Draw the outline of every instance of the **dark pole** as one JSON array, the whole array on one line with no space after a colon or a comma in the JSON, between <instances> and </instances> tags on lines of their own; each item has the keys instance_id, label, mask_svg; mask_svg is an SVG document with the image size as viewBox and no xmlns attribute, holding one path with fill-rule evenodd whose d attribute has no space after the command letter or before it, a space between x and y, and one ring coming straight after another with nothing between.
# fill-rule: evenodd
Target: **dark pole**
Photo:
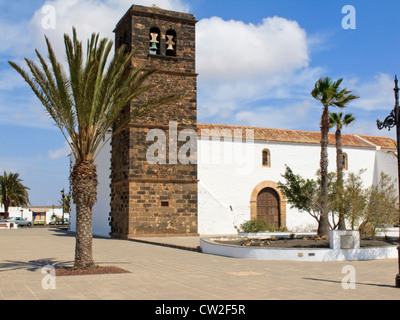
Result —
<instances>
[{"instance_id":1,"label":"dark pole","mask_svg":"<svg viewBox=\"0 0 400 320\"><path fill-rule=\"evenodd\" d=\"M399 91L397 75L395 77L395 86L394 90L395 94L395 111L396 119L397 141L397 151L398 165L399 195L400 193L400 112L399 95ZM396 277L396 287L400 289L400 242L399 245L397 249L398 251L398 258L399 272ZM399 242L400 240L400 213L399 215ZM399 201L400 204L400 199ZM400 198L400 194L399 197Z\"/></svg>"},{"instance_id":2,"label":"dark pole","mask_svg":"<svg viewBox=\"0 0 400 320\"><path fill-rule=\"evenodd\" d=\"M61 192L62 198L62 224L64 227L64 203L65 195L64 188Z\"/></svg>"},{"instance_id":3,"label":"dark pole","mask_svg":"<svg viewBox=\"0 0 400 320\"><path fill-rule=\"evenodd\" d=\"M400 202L400 115L399 92L397 74L395 77L395 86L394 90L395 94L395 106L393 110L390 115L386 118L384 122L377 120L378 129L381 130L384 128L388 128L389 130L395 126L396 126L397 146L398 170L399 195L399 204ZM399 272L396 277L396 287L400 289L400 242L397 251L398 249L398 262ZM399 242L400 240L400 210L399 212Z\"/></svg>"}]
</instances>

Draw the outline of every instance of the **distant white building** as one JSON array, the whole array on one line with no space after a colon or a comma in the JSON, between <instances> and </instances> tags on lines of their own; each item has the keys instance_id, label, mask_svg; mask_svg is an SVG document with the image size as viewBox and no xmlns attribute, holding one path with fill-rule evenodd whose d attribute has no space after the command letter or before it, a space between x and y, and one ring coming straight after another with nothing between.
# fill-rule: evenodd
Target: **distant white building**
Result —
<instances>
[{"instance_id":1,"label":"distant white building","mask_svg":"<svg viewBox=\"0 0 400 320\"><path fill-rule=\"evenodd\" d=\"M278 188L278 182L283 181L282 175L287 164L295 173L305 178L315 179L320 165L320 132L313 132L207 124L198 124L198 231L200 235L223 234L235 234L239 226L246 221L258 218L265 219L272 225L285 227L291 231L308 231L317 229L317 222L310 216L295 209L291 209L285 198ZM347 172L357 172L362 169L367 169L362 176L365 188L377 184L382 171L397 180L397 159L394 155L395 141L389 138L344 134L342 140ZM110 202L111 145L106 146L97 160L99 178L98 199L93 211L93 235L108 237L111 231L109 222ZM329 171L336 171L336 151L334 134L330 134L328 151L329 163ZM71 205L71 229L75 231L75 205Z\"/></svg>"},{"instance_id":2,"label":"distant white building","mask_svg":"<svg viewBox=\"0 0 400 320\"><path fill-rule=\"evenodd\" d=\"M31 221L33 225L48 225L52 221L54 216L62 220L63 213L62 206L43 206L41 207L31 207L27 208L15 207L9 207L9 218L18 217L22 218L28 221ZM0 204L0 214L2 220L5 216L4 211L4 207ZM69 213L65 212L64 217L65 219L69 219Z\"/></svg>"}]
</instances>

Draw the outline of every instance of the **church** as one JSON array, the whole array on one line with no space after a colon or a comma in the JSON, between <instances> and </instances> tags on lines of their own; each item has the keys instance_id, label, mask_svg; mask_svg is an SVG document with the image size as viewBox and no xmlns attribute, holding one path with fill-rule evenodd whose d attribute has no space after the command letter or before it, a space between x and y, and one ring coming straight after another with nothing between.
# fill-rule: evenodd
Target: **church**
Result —
<instances>
[{"instance_id":1,"label":"church","mask_svg":"<svg viewBox=\"0 0 400 320\"><path fill-rule=\"evenodd\" d=\"M286 165L305 178L315 179L316 172L319 167L321 133L313 132L197 123L197 88L195 28L197 22L194 15L164 10L157 7L146 7L133 5L121 19L114 30L116 50L124 44L130 50L136 50L132 65L160 70L150 78L156 89L133 101L121 118L127 117L142 100L160 94L184 93L184 98L168 106L152 111L145 116L134 120L126 130L112 137L111 141L102 151L97 160L99 180L98 201L93 209L93 235L126 239L140 237L189 236L221 234L235 234L242 223L252 219L262 219L275 228L286 228L292 232L316 230L317 224L313 218L292 208L278 188L278 182L282 181ZM396 147L394 139L353 134L342 136L346 172L357 172L364 168L363 181L365 187L378 183L381 171L389 175L395 180L397 176L397 159L393 154ZM329 171L335 171L336 158L335 135L329 134ZM71 229L75 228L75 208L71 207Z\"/></svg>"}]
</instances>

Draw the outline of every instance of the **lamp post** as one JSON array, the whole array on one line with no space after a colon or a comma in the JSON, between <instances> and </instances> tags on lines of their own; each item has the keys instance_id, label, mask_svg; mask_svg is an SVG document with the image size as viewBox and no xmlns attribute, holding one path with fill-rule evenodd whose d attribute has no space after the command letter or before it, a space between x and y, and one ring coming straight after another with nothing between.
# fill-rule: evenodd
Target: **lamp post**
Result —
<instances>
[{"instance_id":1,"label":"lamp post","mask_svg":"<svg viewBox=\"0 0 400 320\"><path fill-rule=\"evenodd\" d=\"M397 75L395 77L395 86L394 90L395 94L395 104L394 108L388 117L382 123L378 118L377 123L378 129L381 130L387 128L389 131L396 126L397 146L398 170L399 195L399 201L400 199L400 114L399 95L399 91ZM398 250L398 255L399 273L396 277L396 287L400 289L400 244L397 250ZM400 215L399 217L399 228L400 226ZM399 242L400 240L400 229L399 231Z\"/></svg>"},{"instance_id":2,"label":"lamp post","mask_svg":"<svg viewBox=\"0 0 400 320\"><path fill-rule=\"evenodd\" d=\"M65 197L65 193L64 188L62 191L61 189L62 203L62 224L64 227L64 205Z\"/></svg>"}]
</instances>

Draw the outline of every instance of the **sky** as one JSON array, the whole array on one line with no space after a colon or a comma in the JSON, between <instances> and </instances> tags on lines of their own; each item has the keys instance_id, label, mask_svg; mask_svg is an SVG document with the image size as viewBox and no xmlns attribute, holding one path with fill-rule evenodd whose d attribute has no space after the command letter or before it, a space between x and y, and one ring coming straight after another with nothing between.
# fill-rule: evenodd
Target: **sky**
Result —
<instances>
[{"instance_id":1,"label":"sky","mask_svg":"<svg viewBox=\"0 0 400 320\"><path fill-rule=\"evenodd\" d=\"M72 26L76 26L80 39L85 40L94 32L112 39L115 25L132 4L150 6L154 4L164 9L192 13L198 21L196 31L198 86L198 122L313 131L318 131L323 107L309 95L319 77L343 78L342 87L353 91L361 97L349 105L344 112L354 114L357 121L343 132L395 138L395 131L377 130L376 118L385 119L394 107L394 76L400 73L399 39L400 23L400 1L396 0L245 0L47 0L0 0L0 172L17 172L28 188L32 206L57 205L63 189L69 190L69 150L63 137L31 90L18 74L8 64L9 59L25 67L24 58L35 59L35 48L46 56L44 35L48 36L60 60L64 60L63 33L72 33Z\"/></svg>"}]
</instances>

